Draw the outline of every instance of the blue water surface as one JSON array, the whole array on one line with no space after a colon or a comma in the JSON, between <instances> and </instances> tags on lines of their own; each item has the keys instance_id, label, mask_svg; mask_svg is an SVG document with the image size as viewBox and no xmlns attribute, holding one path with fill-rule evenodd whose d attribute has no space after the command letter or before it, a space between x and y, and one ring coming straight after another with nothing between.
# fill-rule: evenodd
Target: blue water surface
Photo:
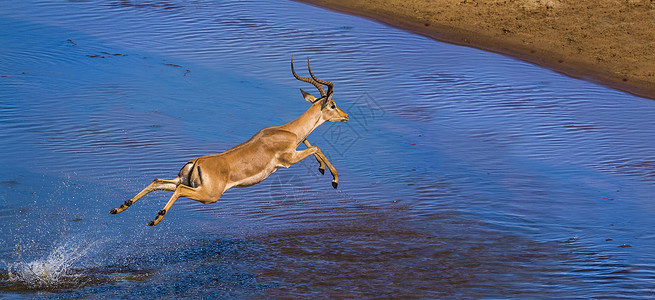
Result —
<instances>
[{"instance_id":1,"label":"blue water surface","mask_svg":"<svg viewBox=\"0 0 655 300\"><path fill-rule=\"evenodd\" d=\"M655 102L566 76L497 54L446 44L366 20L291 1L179 1L0 1L0 257L0 297L13 298L288 298L343 297L482 298L653 298L655 293ZM340 188L333 190L330 175L320 175L314 158L279 171L257 186L228 190L217 204L204 205L185 198L178 200L158 227L146 226L171 195L155 191L118 216L107 213L138 192L154 178L173 178L188 159L225 150L247 139L263 127L288 123L309 108L297 88L316 93L312 86L294 79L288 65L293 54L298 72L305 77L304 59L310 56L315 75L335 83L335 100L351 116L348 123L323 124L308 139L325 153L339 171Z\"/></svg>"}]
</instances>

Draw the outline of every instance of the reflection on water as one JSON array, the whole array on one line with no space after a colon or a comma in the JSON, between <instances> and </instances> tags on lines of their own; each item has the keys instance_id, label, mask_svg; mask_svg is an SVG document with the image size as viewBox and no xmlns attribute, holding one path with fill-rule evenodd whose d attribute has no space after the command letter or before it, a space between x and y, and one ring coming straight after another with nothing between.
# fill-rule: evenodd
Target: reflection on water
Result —
<instances>
[{"instance_id":1,"label":"reflection on water","mask_svg":"<svg viewBox=\"0 0 655 300\"><path fill-rule=\"evenodd\" d=\"M5 295L49 298L264 297L333 297L532 298L653 297L655 274L653 204L655 102L566 77L498 55L441 43L367 21L294 2L238 1L34 1L5 2L0 13L0 242L0 289ZM173 178L184 163L197 156L219 152L245 140L262 127L290 122L307 108L297 88L310 89L290 76L290 55L311 56L316 75L335 82L335 100L352 117L348 123L325 124L310 136L340 171L339 191L331 188L329 175L321 176L313 159L279 171L258 186L227 191L219 203L207 205L180 198L157 228L144 226L169 198L171 193L154 192L117 217L106 213L143 188L154 178Z\"/></svg>"}]
</instances>

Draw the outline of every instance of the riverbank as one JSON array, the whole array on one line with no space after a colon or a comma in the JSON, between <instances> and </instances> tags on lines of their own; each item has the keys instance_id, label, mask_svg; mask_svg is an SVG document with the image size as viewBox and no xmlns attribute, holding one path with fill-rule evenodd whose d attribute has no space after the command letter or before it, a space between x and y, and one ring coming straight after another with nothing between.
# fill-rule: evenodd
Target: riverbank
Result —
<instances>
[{"instance_id":1,"label":"riverbank","mask_svg":"<svg viewBox=\"0 0 655 300\"><path fill-rule=\"evenodd\" d=\"M573 77L592 81L640 96L655 99L655 3L651 0L602 0L590 2L586 1L552 0L483 1L467 0L442 0L438 2L427 0L300 0L306 3L368 18L445 42L468 46L503 54L536 64Z\"/></svg>"}]
</instances>

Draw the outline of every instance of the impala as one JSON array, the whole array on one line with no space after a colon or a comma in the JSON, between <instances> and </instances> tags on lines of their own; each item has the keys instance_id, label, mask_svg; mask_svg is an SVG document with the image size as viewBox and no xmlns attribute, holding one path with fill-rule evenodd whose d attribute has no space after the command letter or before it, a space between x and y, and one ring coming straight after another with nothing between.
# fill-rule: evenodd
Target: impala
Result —
<instances>
[{"instance_id":1,"label":"impala","mask_svg":"<svg viewBox=\"0 0 655 300\"><path fill-rule=\"evenodd\" d=\"M223 193L232 187L241 188L257 184L282 167L287 168L311 155L315 157L319 164L319 170L323 175L326 165L333 177L332 186L336 189L339 181L337 171L319 148L310 144L307 140L308 135L324 122L348 122L348 114L337 107L333 99L333 83L319 79L312 73L308 58L308 70L311 78L299 77L294 70L292 57L291 68L294 77L298 80L309 83L316 87L321 95L317 98L301 89L304 99L311 103L309 109L295 120L281 126L268 127L261 130L247 141L219 154L210 155L199 157L188 162L184 165L175 179L170 180L156 179L136 195L117 208L111 209L110 214L117 214L125 210L145 195L156 190L172 191L174 193L154 220L147 224L151 226L157 225L179 197L184 197L207 204L217 202ZM296 150L302 142L307 148L302 150ZM328 86L327 93L322 85Z\"/></svg>"}]
</instances>

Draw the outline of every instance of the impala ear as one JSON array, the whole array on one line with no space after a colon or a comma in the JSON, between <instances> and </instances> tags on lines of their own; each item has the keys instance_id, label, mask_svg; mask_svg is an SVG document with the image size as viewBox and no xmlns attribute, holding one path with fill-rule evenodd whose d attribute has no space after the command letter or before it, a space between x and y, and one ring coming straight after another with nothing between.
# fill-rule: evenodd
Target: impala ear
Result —
<instances>
[{"instance_id":1,"label":"impala ear","mask_svg":"<svg viewBox=\"0 0 655 300\"><path fill-rule=\"evenodd\" d=\"M305 92L304 90L300 89L301 92L305 100L306 100L311 103L313 103L317 100L314 96L309 93Z\"/></svg>"}]
</instances>

